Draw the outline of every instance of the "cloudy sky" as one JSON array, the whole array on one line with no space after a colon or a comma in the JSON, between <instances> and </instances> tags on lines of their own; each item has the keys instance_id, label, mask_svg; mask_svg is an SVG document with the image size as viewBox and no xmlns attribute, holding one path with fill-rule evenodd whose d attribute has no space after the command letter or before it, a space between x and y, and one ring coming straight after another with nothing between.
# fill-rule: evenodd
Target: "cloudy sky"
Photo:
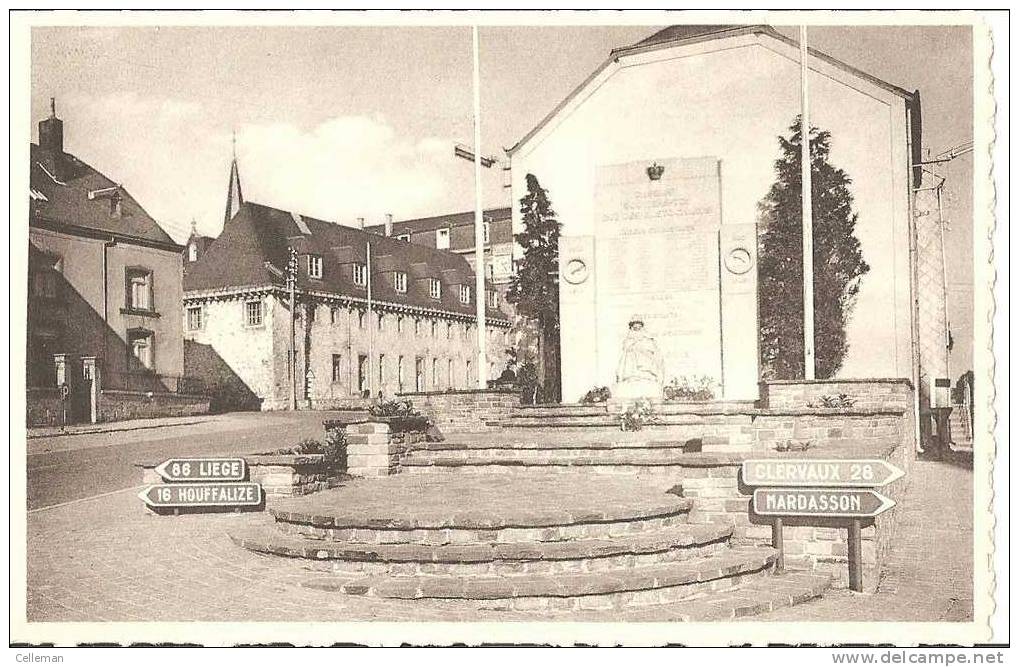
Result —
<instances>
[{"instance_id":1,"label":"cloudy sky","mask_svg":"<svg viewBox=\"0 0 1019 667\"><path fill-rule=\"evenodd\" d=\"M245 197L350 225L360 216L378 222L388 212L401 219L473 208L472 165L451 155L453 143L472 143L471 32L463 27L376 28L310 27L232 28L156 27L150 28L35 28L32 32L32 121L48 116L50 97L56 97L58 115L64 120L66 149L122 183L178 241L186 237L192 218L202 233L217 235L222 223L232 135L234 131ZM663 26L618 27L487 27L480 31L483 152L502 157L502 148L513 145L604 60L613 47L631 44ZM816 28L810 30L811 45L871 74L922 95L924 146L937 153L972 138L972 47L968 28L921 27ZM969 330L972 322L972 163L969 155L948 166L948 262L952 318L957 330ZM485 206L510 205L499 168L484 172ZM778 28L795 39L796 28Z\"/></svg>"}]
</instances>

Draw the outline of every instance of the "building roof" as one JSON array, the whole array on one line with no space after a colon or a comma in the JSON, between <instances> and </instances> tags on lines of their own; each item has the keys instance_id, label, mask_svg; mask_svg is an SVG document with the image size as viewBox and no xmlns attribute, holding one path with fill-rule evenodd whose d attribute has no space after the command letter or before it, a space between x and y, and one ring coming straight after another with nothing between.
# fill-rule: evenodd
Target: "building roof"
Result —
<instances>
[{"instance_id":1,"label":"building roof","mask_svg":"<svg viewBox=\"0 0 1019 667\"><path fill-rule=\"evenodd\" d=\"M607 59L519 141L506 151L511 156L533 137L608 67L625 56L716 39L722 39L749 34L765 35L789 45L798 46L797 42L789 38L767 25L674 25L663 29L634 44L613 49ZM919 113L919 96L917 92L910 92L864 72L813 48L808 48L810 55L892 93L903 98L915 115Z\"/></svg>"},{"instance_id":2,"label":"building roof","mask_svg":"<svg viewBox=\"0 0 1019 667\"><path fill-rule=\"evenodd\" d=\"M30 168L30 224L46 224L57 227L66 226L69 232L84 230L117 236L125 240L135 240L179 248L170 237L131 195L128 191L105 175L73 155L61 151L54 154L33 143L30 148L31 163ZM111 214L111 198L115 196L120 196L120 211L118 215Z\"/></svg>"},{"instance_id":3,"label":"building roof","mask_svg":"<svg viewBox=\"0 0 1019 667\"><path fill-rule=\"evenodd\" d=\"M393 222L393 236L409 233L433 231L439 229L466 226L473 226L474 222L475 211L469 211ZM511 207L486 208L483 212L484 221L491 222L511 219ZM370 225L365 229L377 233L384 233L385 225Z\"/></svg>"},{"instance_id":4,"label":"building roof","mask_svg":"<svg viewBox=\"0 0 1019 667\"><path fill-rule=\"evenodd\" d=\"M183 279L185 292L221 291L240 288L284 285L284 279L265 266L267 262L281 271L286 267L290 245L301 255L298 277L298 289L363 299L367 297L366 288L353 283L351 272L342 270L345 264L365 262L366 242L370 241L372 257L372 300L469 316L476 314L474 300L467 304L461 303L455 285L464 284L474 288L474 275L468 263L462 256L255 203L246 200L225 226L222 232L191 267ZM321 280L309 278L306 255L317 255L323 258L323 276ZM428 278L443 280L442 298L438 300L428 297L427 286L413 283ZM392 274L385 270L407 272L409 283L407 293L396 292ZM490 318L506 319L506 314L489 308Z\"/></svg>"}]
</instances>

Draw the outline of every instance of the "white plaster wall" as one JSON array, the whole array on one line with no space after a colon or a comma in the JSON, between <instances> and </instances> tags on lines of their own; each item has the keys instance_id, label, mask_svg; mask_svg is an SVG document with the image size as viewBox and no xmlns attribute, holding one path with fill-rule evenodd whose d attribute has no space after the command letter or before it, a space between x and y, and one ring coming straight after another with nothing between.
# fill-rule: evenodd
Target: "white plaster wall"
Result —
<instances>
[{"instance_id":1,"label":"white plaster wall","mask_svg":"<svg viewBox=\"0 0 1019 667\"><path fill-rule=\"evenodd\" d=\"M796 49L766 36L746 36L627 57L598 76L547 125L517 149L512 158L512 195L515 202L526 193L525 174L534 173L550 195L566 236L590 235L594 230L594 176L597 165L677 157L717 156L722 162L722 225L754 223L758 205L775 179L773 164L780 152L776 136L785 133L800 109L799 66ZM859 220L856 232L871 271L864 277L858 303L848 329L850 349L839 377L910 376L910 345L907 153L904 103L900 97L835 67L812 58L809 81L812 124L833 132L831 161L850 175ZM521 229L520 211L513 207L514 229Z\"/></svg>"}]
</instances>

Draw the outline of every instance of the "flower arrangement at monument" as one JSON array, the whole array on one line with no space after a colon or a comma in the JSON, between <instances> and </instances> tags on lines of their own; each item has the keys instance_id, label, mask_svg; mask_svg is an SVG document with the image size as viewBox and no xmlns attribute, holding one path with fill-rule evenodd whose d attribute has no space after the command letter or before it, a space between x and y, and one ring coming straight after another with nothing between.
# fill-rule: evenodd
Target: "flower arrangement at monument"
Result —
<instances>
[{"instance_id":1,"label":"flower arrangement at monument","mask_svg":"<svg viewBox=\"0 0 1019 667\"><path fill-rule=\"evenodd\" d=\"M684 376L679 378L674 378L662 388L665 401L709 401L715 399L715 380L709 376Z\"/></svg>"},{"instance_id":2,"label":"flower arrangement at monument","mask_svg":"<svg viewBox=\"0 0 1019 667\"><path fill-rule=\"evenodd\" d=\"M620 429L623 431L640 431L647 425L658 423L659 418L654 409L653 403L648 399L640 399L628 405L624 411L620 414Z\"/></svg>"},{"instance_id":3,"label":"flower arrangement at monument","mask_svg":"<svg viewBox=\"0 0 1019 667\"><path fill-rule=\"evenodd\" d=\"M839 408L851 408L855 406L856 400L844 393L834 395L822 395L818 397L818 401L814 401L808 402L808 407Z\"/></svg>"},{"instance_id":4,"label":"flower arrangement at monument","mask_svg":"<svg viewBox=\"0 0 1019 667\"><path fill-rule=\"evenodd\" d=\"M600 386L590 390L581 398L580 402L584 404L605 403L611 396L611 392L609 388L605 386Z\"/></svg>"}]
</instances>

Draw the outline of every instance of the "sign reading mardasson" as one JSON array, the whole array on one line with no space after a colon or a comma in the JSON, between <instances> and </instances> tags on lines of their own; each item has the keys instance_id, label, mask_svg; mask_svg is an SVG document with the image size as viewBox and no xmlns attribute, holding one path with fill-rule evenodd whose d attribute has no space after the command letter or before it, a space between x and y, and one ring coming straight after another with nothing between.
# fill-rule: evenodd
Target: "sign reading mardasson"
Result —
<instances>
[{"instance_id":1,"label":"sign reading mardasson","mask_svg":"<svg viewBox=\"0 0 1019 667\"><path fill-rule=\"evenodd\" d=\"M742 465L742 481L749 486L782 486L825 487L830 486L849 487L879 487L884 486L902 477L905 473L899 468L882 460L870 459L821 460L760 459L744 461Z\"/></svg>"},{"instance_id":2,"label":"sign reading mardasson","mask_svg":"<svg viewBox=\"0 0 1019 667\"><path fill-rule=\"evenodd\" d=\"M138 495L148 506L166 508L185 507L259 506L262 500L261 484L246 482L227 482L223 483L197 483L157 484L148 487Z\"/></svg>"},{"instance_id":3,"label":"sign reading mardasson","mask_svg":"<svg viewBox=\"0 0 1019 667\"><path fill-rule=\"evenodd\" d=\"M753 508L755 513L762 516L803 516L859 518L874 517L896 505L894 501L872 489L813 489L791 488L761 488L754 491L753 500Z\"/></svg>"}]
</instances>

